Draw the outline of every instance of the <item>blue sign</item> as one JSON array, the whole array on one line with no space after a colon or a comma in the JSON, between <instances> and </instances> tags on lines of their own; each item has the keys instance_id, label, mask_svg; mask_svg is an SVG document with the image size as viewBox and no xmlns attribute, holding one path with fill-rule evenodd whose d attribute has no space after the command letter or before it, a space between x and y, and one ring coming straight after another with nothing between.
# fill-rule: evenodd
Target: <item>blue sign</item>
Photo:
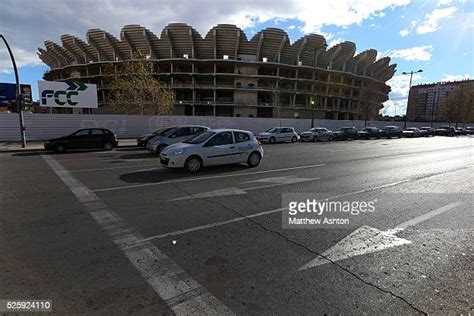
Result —
<instances>
[{"instance_id":1,"label":"blue sign","mask_svg":"<svg viewBox=\"0 0 474 316\"><path fill-rule=\"evenodd\" d=\"M16 85L11 83L0 83L0 106L6 107L11 105L11 104L16 102ZM31 85L22 84L20 85L21 91L21 93L23 97L23 100L30 100L30 103L32 98L31 95Z\"/></svg>"}]
</instances>

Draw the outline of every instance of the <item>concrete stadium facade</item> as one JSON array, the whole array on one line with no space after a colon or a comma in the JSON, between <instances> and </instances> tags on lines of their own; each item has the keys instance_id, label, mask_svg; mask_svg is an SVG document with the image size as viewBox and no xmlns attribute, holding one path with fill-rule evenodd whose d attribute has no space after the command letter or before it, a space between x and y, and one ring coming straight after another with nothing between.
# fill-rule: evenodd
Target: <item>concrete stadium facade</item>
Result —
<instances>
[{"instance_id":1,"label":"concrete stadium facade","mask_svg":"<svg viewBox=\"0 0 474 316\"><path fill-rule=\"evenodd\" d=\"M388 99L390 88L386 83L395 73L396 64L390 64L390 58L386 57L376 60L377 50L371 49L356 54L356 43L345 41L327 49L325 37L317 34L309 34L292 43L284 29L268 28L257 33L249 40L241 29L234 25L220 24L214 27L203 37L192 27L183 23L173 23L166 26L159 37L144 27L137 25L129 25L122 28L119 39L100 29L92 29L87 32L87 42L71 35L61 35L61 45L46 40L44 48L39 48L38 57L51 68L44 75L44 79L58 81L70 80L98 84L99 105L107 104L107 88L104 78L104 67L111 64L118 64L135 56L134 52L139 52L153 62L156 76L165 87L172 89L175 103L173 114L180 115L229 116L246 117L275 117L308 118L352 120L361 119L361 89L367 86L377 95L380 103ZM313 111L310 100L317 100ZM104 108L100 106L96 111L100 113ZM372 116L378 114L376 109Z\"/></svg>"}]
</instances>

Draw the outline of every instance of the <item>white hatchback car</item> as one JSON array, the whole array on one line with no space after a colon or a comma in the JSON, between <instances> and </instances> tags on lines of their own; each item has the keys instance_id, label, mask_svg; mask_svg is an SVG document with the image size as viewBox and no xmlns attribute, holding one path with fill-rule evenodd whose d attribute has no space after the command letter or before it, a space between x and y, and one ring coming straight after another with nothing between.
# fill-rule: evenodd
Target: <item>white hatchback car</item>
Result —
<instances>
[{"instance_id":1,"label":"white hatchback car","mask_svg":"<svg viewBox=\"0 0 474 316\"><path fill-rule=\"evenodd\" d=\"M295 132L294 128L290 127L275 127L263 132L258 134L257 139L262 142L274 143L279 142L285 142L289 141L294 142L298 141L299 137L298 133Z\"/></svg>"},{"instance_id":2,"label":"white hatchback car","mask_svg":"<svg viewBox=\"0 0 474 316\"><path fill-rule=\"evenodd\" d=\"M262 147L251 132L247 131L231 129L215 129L206 131L186 141L168 146L160 153L160 161L163 166L170 168L184 168L191 172L197 172L204 166L220 165L238 163L247 163L250 167L254 167L258 166L263 156L264 152Z\"/></svg>"}]
</instances>

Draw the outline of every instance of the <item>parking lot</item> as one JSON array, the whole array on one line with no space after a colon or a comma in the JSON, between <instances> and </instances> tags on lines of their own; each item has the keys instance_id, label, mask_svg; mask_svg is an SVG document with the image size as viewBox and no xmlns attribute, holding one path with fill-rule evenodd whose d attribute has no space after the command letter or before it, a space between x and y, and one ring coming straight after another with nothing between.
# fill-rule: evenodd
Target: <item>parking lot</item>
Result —
<instances>
[{"instance_id":1,"label":"parking lot","mask_svg":"<svg viewBox=\"0 0 474 316\"><path fill-rule=\"evenodd\" d=\"M473 204L474 136L444 137L358 140L341 142L307 143L285 143L264 146L265 154L259 168L250 168L242 164L206 168L197 174L162 168L157 157L137 148L119 148L109 152L31 153L0 153L2 216L0 227L0 248L3 255L0 259L0 297L53 299L53 311L60 313L119 313L272 314L328 314L389 313L395 314L473 312ZM347 238L356 229L282 229L282 193L319 193L326 198L342 197L361 200L378 200L381 206L364 225L384 232L405 224L396 236L410 242L397 246L352 253L351 247L333 248L336 256L327 251ZM300 269L322 254L329 262Z\"/></svg>"}]
</instances>

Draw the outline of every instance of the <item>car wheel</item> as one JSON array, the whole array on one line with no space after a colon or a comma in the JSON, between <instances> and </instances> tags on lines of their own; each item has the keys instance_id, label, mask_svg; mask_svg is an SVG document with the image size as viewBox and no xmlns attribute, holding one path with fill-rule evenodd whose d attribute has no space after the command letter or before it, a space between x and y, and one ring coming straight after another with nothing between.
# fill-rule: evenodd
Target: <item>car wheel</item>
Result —
<instances>
[{"instance_id":1,"label":"car wheel","mask_svg":"<svg viewBox=\"0 0 474 316\"><path fill-rule=\"evenodd\" d=\"M261 157L259 153L257 152L252 152L249 156L247 162L248 166L252 168L258 166L261 160Z\"/></svg>"},{"instance_id":2,"label":"car wheel","mask_svg":"<svg viewBox=\"0 0 474 316\"><path fill-rule=\"evenodd\" d=\"M335 138L331 135L332 136L329 136L328 140L331 141Z\"/></svg>"},{"instance_id":3,"label":"car wheel","mask_svg":"<svg viewBox=\"0 0 474 316\"><path fill-rule=\"evenodd\" d=\"M313 142L317 142L318 141L318 137L317 136L313 136L312 140Z\"/></svg>"},{"instance_id":4,"label":"car wheel","mask_svg":"<svg viewBox=\"0 0 474 316\"><path fill-rule=\"evenodd\" d=\"M105 149L103 150L109 151L113 150L114 147L112 143L108 142L106 142L103 147Z\"/></svg>"},{"instance_id":5,"label":"car wheel","mask_svg":"<svg viewBox=\"0 0 474 316\"><path fill-rule=\"evenodd\" d=\"M294 135L291 139L291 142L294 143L297 141L297 137L295 136Z\"/></svg>"},{"instance_id":6,"label":"car wheel","mask_svg":"<svg viewBox=\"0 0 474 316\"><path fill-rule=\"evenodd\" d=\"M271 144L274 144L276 141L275 137L271 137L269 140L270 145Z\"/></svg>"},{"instance_id":7,"label":"car wheel","mask_svg":"<svg viewBox=\"0 0 474 316\"><path fill-rule=\"evenodd\" d=\"M185 163L185 168L188 172L195 173L199 171L202 167L202 160L197 156L192 156L188 158Z\"/></svg>"},{"instance_id":8,"label":"car wheel","mask_svg":"<svg viewBox=\"0 0 474 316\"><path fill-rule=\"evenodd\" d=\"M65 152L65 147L62 145L56 145L54 149L55 149L56 152L61 153Z\"/></svg>"},{"instance_id":9,"label":"car wheel","mask_svg":"<svg viewBox=\"0 0 474 316\"><path fill-rule=\"evenodd\" d=\"M163 144L162 144L158 146L155 152L156 155L160 155L160 154L167 145Z\"/></svg>"}]
</instances>

